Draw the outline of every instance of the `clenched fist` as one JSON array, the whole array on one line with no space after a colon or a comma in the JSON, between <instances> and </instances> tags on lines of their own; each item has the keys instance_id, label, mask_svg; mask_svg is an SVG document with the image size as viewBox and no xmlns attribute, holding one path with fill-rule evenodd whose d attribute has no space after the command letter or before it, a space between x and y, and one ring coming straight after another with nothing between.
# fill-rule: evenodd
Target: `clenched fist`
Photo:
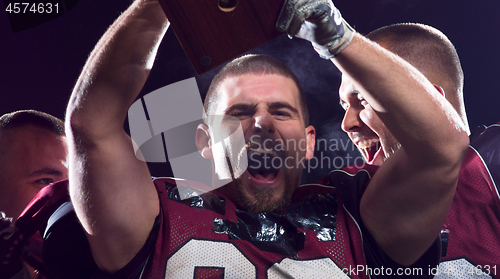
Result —
<instances>
[{"instance_id":1,"label":"clenched fist","mask_svg":"<svg viewBox=\"0 0 500 279\"><path fill-rule=\"evenodd\" d=\"M331 0L286 0L277 22L277 26L278 30L287 32L290 38L295 37L301 38L310 41L315 49L323 58L328 59L333 57L342 51L351 41L355 33L352 27L347 24L336 7L334 5Z\"/></svg>"}]
</instances>

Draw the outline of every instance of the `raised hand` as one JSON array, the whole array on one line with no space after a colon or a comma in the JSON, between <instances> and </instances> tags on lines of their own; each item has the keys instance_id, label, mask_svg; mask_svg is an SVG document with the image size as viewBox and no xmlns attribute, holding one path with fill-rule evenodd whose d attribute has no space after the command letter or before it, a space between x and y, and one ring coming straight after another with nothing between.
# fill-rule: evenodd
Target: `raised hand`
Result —
<instances>
[{"instance_id":1,"label":"raised hand","mask_svg":"<svg viewBox=\"0 0 500 279\"><path fill-rule=\"evenodd\" d=\"M287 32L290 38L295 37L301 38L310 41L315 49L322 58L328 59L333 57L342 51L351 41L355 32L343 19L339 11L334 5L331 0L286 0L277 22L277 29L283 32Z\"/></svg>"}]
</instances>

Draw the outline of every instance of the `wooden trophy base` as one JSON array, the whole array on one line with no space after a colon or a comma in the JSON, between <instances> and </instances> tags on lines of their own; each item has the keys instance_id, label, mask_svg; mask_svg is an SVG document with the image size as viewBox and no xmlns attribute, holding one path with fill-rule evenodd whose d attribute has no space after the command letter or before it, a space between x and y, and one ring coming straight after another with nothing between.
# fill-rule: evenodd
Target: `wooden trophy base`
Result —
<instances>
[{"instance_id":1,"label":"wooden trophy base","mask_svg":"<svg viewBox=\"0 0 500 279\"><path fill-rule=\"evenodd\" d=\"M276 29L276 22L285 0L159 0L181 45L198 75L206 72L282 34Z\"/></svg>"}]
</instances>

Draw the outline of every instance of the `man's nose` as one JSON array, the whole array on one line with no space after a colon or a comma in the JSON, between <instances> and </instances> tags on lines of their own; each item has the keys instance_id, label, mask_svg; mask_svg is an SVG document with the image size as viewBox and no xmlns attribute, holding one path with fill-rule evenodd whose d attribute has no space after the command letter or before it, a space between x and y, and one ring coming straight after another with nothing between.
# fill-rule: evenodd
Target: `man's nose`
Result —
<instances>
[{"instance_id":1,"label":"man's nose","mask_svg":"<svg viewBox=\"0 0 500 279\"><path fill-rule=\"evenodd\" d=\"M274 134L275 132L274 119L270 113L266 112L261 112L263 113L259 113L254 116L254 125L253 130L254 128L254 133L261 133Z\"/></svg>"},{"instance_id":2,"label":"man's nose","mask_svg":"<svg viewBox=\"0 0 500 279\"><path fill-rule=\"evenodd\" d=\"M341 124L341 127L344 132L350 132L354 131L358 128L361 128L364 124L360 117L359 113L360 111L354 108L350 107L345 111L345 114L343 120Z\"/></svg>"}]
</instances>

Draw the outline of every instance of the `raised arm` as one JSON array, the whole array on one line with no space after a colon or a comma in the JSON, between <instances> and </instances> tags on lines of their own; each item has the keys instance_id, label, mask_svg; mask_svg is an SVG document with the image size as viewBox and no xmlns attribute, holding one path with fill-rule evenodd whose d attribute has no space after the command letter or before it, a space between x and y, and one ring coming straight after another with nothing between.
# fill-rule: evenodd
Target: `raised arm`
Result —
<instances>
[{"instance_id":1,"label":"raised arm","mask_svg":"<svg viewBox=\"0 0 500 279\"><path fill-rule=\"evenodd\" d=\"M66 129L70 147L70 194L76 212L87 234L94 258L98 266L106 272L114 272L126 265L143 246L153 226L154 221L159 212L159 199L146 164L135 157L131 139L124 131L123 126L129 106L135 101L149 74L160 42L168 27L168 22L157 0L137 0L118 18L102 37L91 54L78 80L69 102L66 118Z\"/></svg>"},{"instance_id":2,"label":"raised arm","mask_svg":"<svg viewBox=\"0 0 500 279\"><path fill-rule=\"evenodd\" d=\"M355 35L351 44L332 60L341 71L352 78L362 89L364 97L402 147L381 166L370 183L361 200L360 212L363 222L385 252L395 261L404 265L412 264L423 254L435 239L442 227L453 198L463 156L468 145L468 138L460 118L454 109L429 81L417 70L403 60L359 35Z\"/></svg>"},{"instance_id":3,"label":"raised arm","mask_svg":"<svg viewBox=\"0 0 500 279\"><path fill-rule=\"evenodd\" d=\"M383 164L371 181L361 200L360 211L363 222L382 249L396 262L403 265L409 265L415 262L428 248L437 237L446 216L453 197L462 158L468 145L468 138L458 115L452 107L430 82L415 68L400 58L353 31L342 19L339 13L330 1L322 0L287 1L300 4L292 4L296 12L288 28L288 32L311 41L319 54L330 59L342 71L343 75L354 80L362 95L401 145L400 149ZM302 25L304 17L310 22Z\"/></svg>"}]
</instances>

